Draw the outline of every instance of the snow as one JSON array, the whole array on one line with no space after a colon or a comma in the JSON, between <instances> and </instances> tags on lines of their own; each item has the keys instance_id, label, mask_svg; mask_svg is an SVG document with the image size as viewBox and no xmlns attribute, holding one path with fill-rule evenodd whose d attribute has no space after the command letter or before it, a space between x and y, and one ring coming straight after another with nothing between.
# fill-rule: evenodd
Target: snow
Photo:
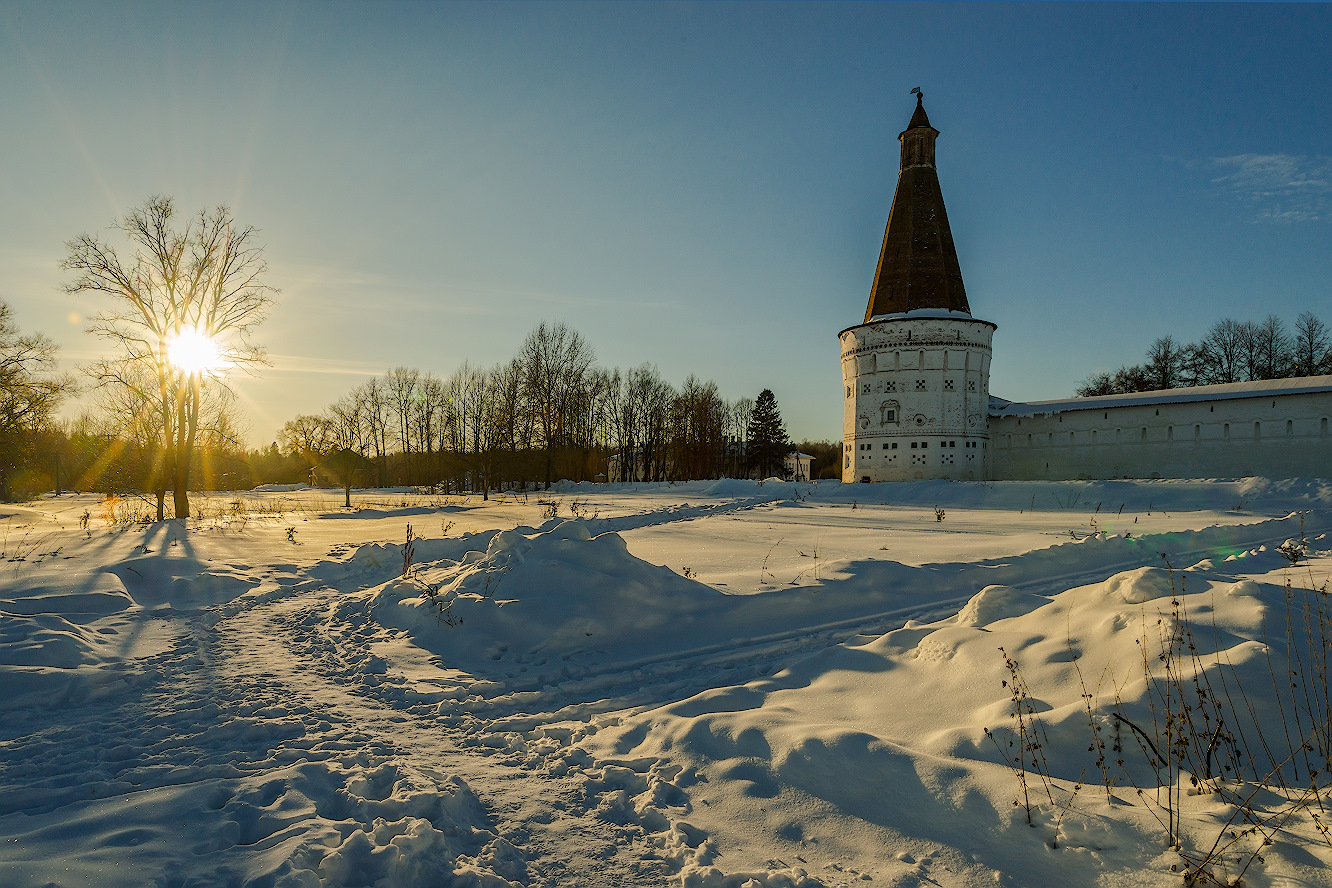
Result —
<instances>
[{"instance_id":1,"label":"snow","mask_svg":"<svg viewBox=\"0 0 1332 888\"><path fill-rule=\"evenodd\" d=\"M1301 632L1287 633L1287 597L1327 582L1332 566L1332 481L1246 479L1198 481L848 485L724 480L683 484L569 484L538 494L451 498L403 489L354 492L354 510L341 509L342 493L297 485L201 497L189 522L132 523L95 496L67 495L0 509L5 557L0 585L0 885L264 885L273 886L561 885L836 886L863 885L1175 885L1195 850L1209 846L1232 811L1228 786L1172 772L1169 797L1134 745L1107 792L1093 753L1095 725L1109 739L1119 716L1150 726L1161 683L1145 681L1143 663L1186 615L1198 655L1182 665L1185 679L1247 690L1232 727L1251 739L1290 720L1275 694L1273 663L1313 663ZM1303 810L1244 873L1244 884L1324 884L1331 850ZM1040 770L1028 774L1032 826L1005 749L1023 738L1011 712L1019 682L1042 733ZM1173 799L1184 854L1166 847L1160 799ZM1242 842L1212 870L1228 879L1242 866ZM1279 809L1280 794L1267 788L1253 803Z\"/></svg>"}]
</instances>

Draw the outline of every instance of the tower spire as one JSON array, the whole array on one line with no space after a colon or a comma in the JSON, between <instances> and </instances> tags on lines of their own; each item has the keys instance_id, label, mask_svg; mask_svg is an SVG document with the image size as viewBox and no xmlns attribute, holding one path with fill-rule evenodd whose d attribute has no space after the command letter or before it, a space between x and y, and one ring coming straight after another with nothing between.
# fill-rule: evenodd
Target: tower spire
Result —
<instances>
[{"instance_id":1,"label":"tower spire","mask_svg":"<svg viewBox=\"0 0 1332 888\"><path fill-rule=\"evenodd\" d=\"M923 92L918 86L911 91L917 98L916 108L907 129L898 136L902 146L899 177L865 318L867 323L874 316L930 308L970 313L935 165L935 141L940 132L931 126L923 105Z\"/></svg>"}]
</instances>

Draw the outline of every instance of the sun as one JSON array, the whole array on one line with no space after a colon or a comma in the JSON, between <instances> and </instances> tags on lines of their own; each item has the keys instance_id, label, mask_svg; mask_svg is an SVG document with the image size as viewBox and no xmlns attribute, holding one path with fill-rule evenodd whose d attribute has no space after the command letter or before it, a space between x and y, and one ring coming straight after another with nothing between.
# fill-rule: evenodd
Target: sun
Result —
<instances>
[{"instance_id":1,"label":"sun","mask_svg":"<svg viewBox=\"0 0 1332 888\"><path fill-rule=\"evenodd\" d=\"M185 329L169 338L167 345L167 357L172 365L188 374L206 373L220 368L224 362L216 342L206 334L196 329Z\"/></svg>"}]
</instances>

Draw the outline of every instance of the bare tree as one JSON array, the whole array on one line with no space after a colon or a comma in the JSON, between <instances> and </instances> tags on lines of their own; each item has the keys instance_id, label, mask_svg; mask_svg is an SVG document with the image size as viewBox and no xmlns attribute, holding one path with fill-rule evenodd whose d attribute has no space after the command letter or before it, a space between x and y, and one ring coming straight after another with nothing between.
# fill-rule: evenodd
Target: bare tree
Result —
<instances>
[{"instance_id":1,"label":"bare tree","mask_svg":"<svg viewBox=\"0 0 1332 888\"><path fill-rule=\"evenodd\" d=\"M225 207L202 212L177 231L173 200L154 196L115 225L128 241L131 253L124 261L110 243L85 234L67 243L69 253L62 267L76 276L65 288L70 294L99 293L113 298L115 307L95 314L89 331L113 343L120 357L99 362L89 370L100 385L120 385L142 400L134 409L151 419L173 490L175 517L189 516L188 485L204 402L204 387L227 385L218 368L226 366L249 370L264 362L263 350L248 339L271 305L275 290L262 282L267 267L253 227L238 227ZM182 361L172 349L192 335L217 351L211 367ZM136 385L130 367L143 372L157 385L146 389Z\"/></svg>"},{"instance_id":2,"label":"bare tree","mask_svg":"<svg viewBox=\"0 0 1332 888\"><path fill-rule=\"evenodd\" d=\"M686 479L714 478L720 476L726 423L726 405L719 395L715 383L702 381L690 373L673 402L674 434L674 466L678 477Z\"/></svg>"},{"instance_id":3,"label":"bare tree","mask_svg":"<svg viewBox=\"0 0 1332 888\"><path fill-rule=\"evenodd\" d=\"M1246 359L1250 337L1248 326L1229 318L1225 318L1213 325L1198 346L1195 358L1194 375L1198 384L1232 383L1242 380L1246 374Z\"/></svg>"},{"instance_id":4,"label":"bare tree","mask_svg":"<svg viewBox=\"0 0 1332 888\"><path fill-rule=\"evenodd\" d=\"M1184 347L1175 341L1172 336L1166 335L1155 340L1147 353L1147 362L1142 366L1144 382L1149 386L1149 390L1167 389L1179 387L1183 384L1183 365L1185 354Z\"/></svg>"},{"instance_id":5,"label":"bare tree","mask_svg":"<svg viewBox=\"0 0 1332 888\"><path fill-rule=\"evenodd\" d=\"M7 303L0 301L0 500L10 501L10 478L13 471L33 449L37 435L48 422L61 399L73 390L73 382L68 376L54 373L58 346L43 334L22 334L13 318L12 310Z\"/></svg>"},{"instance_id":6,"label":"bare tree","mask_svg":"<svg viewBox=\"0 0 1332 888\"><path fill-rule=\"evenodd\" d=\"M369 417L366 399L358 389L329 407L324 416L326 433L323 463L332 470L344 490L344 506L351 508L350 492L367 460L366 453L374 437L373 424Z\"/></svg>"},{"instance_id":7,"label":"bare tree","mask_svg":"<svg viewBox=\"0 0 1332 888\"><path fill-rule=\"evenodd\" d=\"M387 388L378 377L373 377L351 392L357 403L356 408L361 420L367 452L371 454L375 468L375 486L382 487L386 485L385 476L386 463L389 450L388 438L390 423L390 409Z\"/></svg>"},{"instance_id":8,"label":"bare tree","mask_svg":"<svg viewBox=\"0 0 1332 888\"><path fill-rule=\"evenodd\" d=\"M436 452L439 448L443 422L443 414L446 408L446 395L442 381L434 374L426 373L421 376L417 393L412 406L412 424L418 448L424 463L415 480L433 484L440 480L439 467L436 462Z\"/></svg>"},{"instance_id":9,"label":"bare tree","mask_svg":"<svg viewBox=\"0 0 1332 888\"><path fill-rule=\"evenodd\" d=\"M1296 376L1308 376L1332 373L1332 346L1330 342L1328 329L1324 322L1309 311L1299 314L1295 327L1295 337L1292 347L1293 371Z\"/></svg>"},{"instance_id":10,"label":"bare tree","mask_svg":"<svg viewBox=\"0 0 1332 888\"><path fill-rule=\"evenodd\" d=\"M414 425L413 419L420 380L420 372L415 369L399 366L390 371L385 377L384 384L386 399L393 412L396 428L394 434L403 463L404 474L409 482L412 474Z\"/></svg>"},{"instance_id":11,"label":"bare tree","mask_svg":"<svg viewBox=\"0 0 1332 888\"><path fill-rule=\"evenodd\" d=\"M1270 313L1263 321L1250 325L1249 351L1251 356L1250 362L1250 378L1254 380L1263 380L1285 378L1289 375L1292 362L1292 341L1280 318Z\"/></svg>"},{"instance_id":12,"label":"bare tree","mask_svg":"<svg viewBox=\"0 0 1332 888\"><path fill-rule=\"evenodd\" d=\"M280 447L284 453L304 459L311 470L329 452L331 445L331 436L329 419L325 416L307 415L299 415L283 425L278 434Z\"/></svg>"},{"instance_id":13,"label":"bare tree","mask_svg":"<svg viewBox=\"0 0 1332 888\"><path fill-rule=\"evenodd\" d=\"M555 449L564 443L571 423L576 393L580 390L595 358L591 346L575 331L561 322L550 326L543 322L524 340L518 359L524 368L524 385L527 402L532 411L544 450L545 462L545 485L548 490L551 484Z\"/></svg>"}]
</instances>

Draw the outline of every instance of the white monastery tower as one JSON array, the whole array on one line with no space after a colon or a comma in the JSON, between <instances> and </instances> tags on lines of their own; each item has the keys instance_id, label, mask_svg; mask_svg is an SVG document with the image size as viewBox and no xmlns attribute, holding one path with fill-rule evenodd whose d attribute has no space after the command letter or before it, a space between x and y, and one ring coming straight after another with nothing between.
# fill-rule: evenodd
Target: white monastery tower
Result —
<instances>
[{"instance_id":1,"label":"white monastery tower","mask_svg":"<svg viewBox=\"0 0 1332 888\"><path fill-rule=\"evenodd\" d=\"M839 333L845 394L843 482L871 482L925 479L983 480L989 476L989 373L994 323L971 317L935 166L935 140L939 134L928 121L919 89L917 104L908 128L898 136L902 144L899 177L864 322Z\"/></svg>"}]
</instances>

